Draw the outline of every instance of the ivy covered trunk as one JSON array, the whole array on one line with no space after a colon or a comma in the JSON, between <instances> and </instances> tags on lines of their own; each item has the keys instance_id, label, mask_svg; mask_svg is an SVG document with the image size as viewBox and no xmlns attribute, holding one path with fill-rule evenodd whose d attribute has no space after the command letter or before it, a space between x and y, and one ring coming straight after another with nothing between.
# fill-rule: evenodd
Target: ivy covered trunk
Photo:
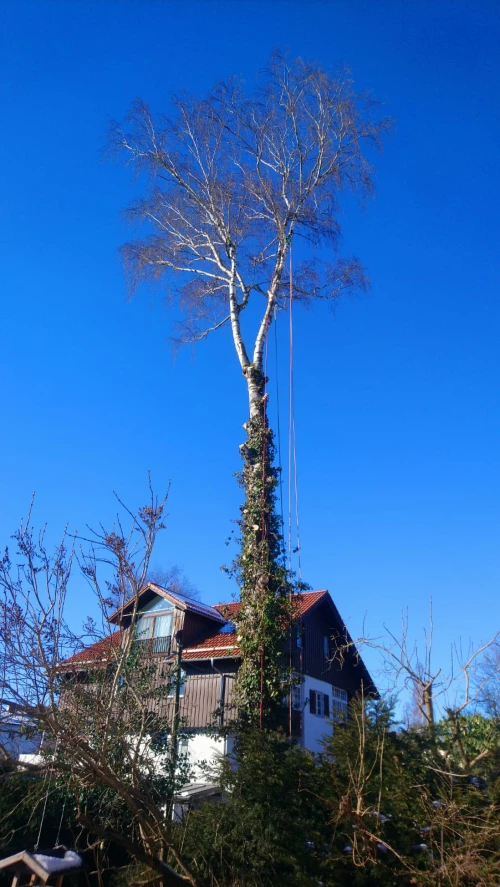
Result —
<instances>
[{"instance_id":1,"label":"ivy covered trunk","mask_svg":"<svg viewBox=\"0 0 500 887\"><path fill-rule=\"evenodd\" d=\"M285 564L283 535L280 518L276 510L276 493L279 480L279 470L275 464L275 449L272 431L267 421L265 381L263 371L252 365L245 372L250 396L250 420L244 425L248 438L240 448L244 464L238 480L245 493L239 522L241 546L235 565L240 587L241 608L237 620L238 637L242 655L242 660L237 682L240 710L244 721L270 727L276 723L284 695L287 691L285 672L287 668L286 654L291 614L290 585Z\"/></svg>"}]
</instances>

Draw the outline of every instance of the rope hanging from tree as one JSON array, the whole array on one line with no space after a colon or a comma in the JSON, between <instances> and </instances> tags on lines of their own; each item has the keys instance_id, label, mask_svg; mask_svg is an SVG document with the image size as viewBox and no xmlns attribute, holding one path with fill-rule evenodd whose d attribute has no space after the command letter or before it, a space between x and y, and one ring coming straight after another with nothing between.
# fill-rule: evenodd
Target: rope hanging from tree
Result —
<instances>
[{"instance_id":1,"label":"rope hanging from tree","mask_svg":"<svg viewBox=\"0 0 500 887\"><path fill-rule=\"evenodd\" d=\"M297 553L298 579L302 581L301 554L299 516L298 481L297 476L297 458L296 431L294 409L294 367L293 344L293 278L292 245L290 236L289 245L289 404L288 427L288 570L292 571L292 554ZM292 499L295 503L295 518L296 548L292 547Z\"/></svg>"},{"instance_id":2,"label":"rope hanging from tree","mask_svg":"<svg viewBox=\"0 0 500 887\"><path fill-rule=\"evenodd\" d=\"M24 884L34 887L39 884L45 885L50 881L55 881L57 887L61 887L65 875L78 872L83 868L82 858L75 851L59 845L61 831L66 804L67 794L63 804L55 846L49 850L38 851L46 814L54 769L53 762L50 769L46 770L43 783L46 788L39 828L36 842L32 851L24 851L0 860L0 870L13 870L13 876L12 887L20 887ZM54 758L57 753L59 738L57 738L54 749Z\"/></svg>"}]
</instances>

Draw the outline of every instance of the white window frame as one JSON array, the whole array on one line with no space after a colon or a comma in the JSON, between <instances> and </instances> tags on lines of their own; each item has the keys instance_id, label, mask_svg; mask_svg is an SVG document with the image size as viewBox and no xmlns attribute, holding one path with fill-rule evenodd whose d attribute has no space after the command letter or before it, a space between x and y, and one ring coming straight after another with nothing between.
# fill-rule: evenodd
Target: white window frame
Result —
<instances>
[{"instance_id":1,"label":"white window frame","mask_svg":"<svg viewBox=\"0 0 500 887\"><path fill-rule=\"evenodd\" d=\"M314 716L322 718L331 718L331 697L329 693L325 693L321 690L317 690L312 687L309 692L309 703L310 713ZM325 713L326 706L325 705L325 699L328 699L328 713ZM314 693L314 706L311 705L311 693Z\"/></svg>"},{"instance_id":2,"label":"white window frame","mask_svg":"<svg viewBox=\"0 0 500 887\"><path fill-rule=\"evenodd\" d=\"M176 693L176 686L177 680L176 669L170 676L170 685L168 694L168 698L174 698ZM181 668L180 673L180 677L179 698L182 698L184 696L184 692L186 680L186 671Z\"/></svg>"},{"instance_id":3,"label":"white window frame","mask_svg":"<svg viewBox=\"0 0 500 887\"><path fill-rule=\"evenodd\" d=\"M302 683L297 683L292 685L291 690L292 709L296 711L302 711Z\"/></svg>"},{"instance_id":4,"label":"white window frame","mask_svg":"<svg viewBox=\"0 0 500 887\"><path fill-rule=\"evenodd\" d=\"M331 716L333 720L345 722L347 720L348 712L348 706L349 700L347 692L344 689L336 687L332 687L332 703L331 707L332 709Z\"/></svg>"},{"instance_id":5,"label":"white window frame","mask_svg":"<svg viewBox=\"0 0 500 887\"><path fill-rule=\"evenodd\" d=\"M149 614L148 612L140 613L142 612L137 613L135 630L137 640L153 640L159 637L170 637L172 632L173 614L173 610L166 610L162 612L156 612ZM166 616L170 616L170 634L166 635L156 635L156 621ZM149 634L139 633L139 626L141 623L145 626L151 624L151 629Z\"/></svg>"}]
</instances>

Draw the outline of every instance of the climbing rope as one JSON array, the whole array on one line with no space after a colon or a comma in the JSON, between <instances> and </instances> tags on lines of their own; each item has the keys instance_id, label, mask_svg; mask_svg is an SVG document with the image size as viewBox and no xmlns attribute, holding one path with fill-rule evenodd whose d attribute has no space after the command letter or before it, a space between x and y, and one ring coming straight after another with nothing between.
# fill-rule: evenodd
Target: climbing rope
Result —
<instances>
[{"instance_id":1,"label":"climbing rope","mask_svg":"<svg viewBox=\"0 0 500 887\"><path fill-rule=\"evenodd\" d=\"M288 570L292 571L292 554L297 553L298 579L302 580L300 533L299 510L297 468L297 457L296 434L294 407L294 370L293 347L293 278L292 247L290 239L289 244L289 395L288 436ZM296 549L292 549L292 501L293 497L295 506L295 519Z\"/></svg>"},{"instance_id":2,"label":"climbing rope","mask_svg":"<svg viewBox=\"0 0 500 887\"><path fill-rule=\"evenodd\" d=\"M283 482L281 438L280 405L279 374L278 336L277 327L278 307L275 305L274 320L274 335L275 357L276 396L277 428L278 456L278 464L280 468L279 482L280 502L281 531L283 539L283 565L286 569L286 551L284 543L285 533L284 512L283 489Z\"/></svg>"},{"instance_id":3,"label":"climbing rope","mask_svg":"<svg viewBox=\"0 0 500 887\"><path fill-rule=\"evenodd\" d=\"M52 763L50 770L45 772L44 783L47 782L47 786L39 829L36 843L34 846L34 851L38 850L44 822L45 818L51 783L54 770L54 764ZM57 748L59 740L57 736L54 752L54 758L57 753Z\"/></svg>"}]
</instances>

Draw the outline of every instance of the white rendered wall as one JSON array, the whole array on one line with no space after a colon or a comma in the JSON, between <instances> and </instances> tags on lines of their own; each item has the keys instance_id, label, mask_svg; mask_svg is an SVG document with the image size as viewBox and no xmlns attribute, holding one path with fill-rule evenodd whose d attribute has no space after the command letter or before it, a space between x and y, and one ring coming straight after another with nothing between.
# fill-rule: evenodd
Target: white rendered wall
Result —
<instances>
[{"instance_id":1,"label":"white rendered wall","mask_svg":"<svg viewBox=\"0 0 500 887\"><path fill-rule=\"evenodd\" d=\"M192 782L200 779L210 781L210 770L216 768L219 758L229 750L226 745L230 742L221 737L216 737L200 731L195 733L185 734L188 738L187 753L188 762L192 769Z\"/></svg>"},{"instance_id":2,"label":"white rendered wall","mask_svg":"<svg viewBox=\"0 0 500 887\"><path fill-rule=\"evenodd\" d=\"M16 719L5 714L0 721L0 742L5 748L9 755L13 758L29 762L38 763L39 751L41 746L42 738L40 735L35 735L28 738L24 733L22 729L25 724L22 718Z\"/></svg>"},{"instance_id":3,"label":"white rendered wall","mask_svg":"<svg viewBox=\"0 0 500 887\"><path fill-rule=\"evenodd\" d=\"M332 735L333 728L331 718L331 714L333 710L332 701L332 688L331 684L321 680L304 675L304 679L302 685L302 708L303 714L302 743L304 747L313 752L318 753L324 751L320 741L327 736ZM310 709L309 698L310 690L314 690L328 695L330 701L329 705L330 717L327 718L310 713Z\"/></svg>"}]
</instances>

